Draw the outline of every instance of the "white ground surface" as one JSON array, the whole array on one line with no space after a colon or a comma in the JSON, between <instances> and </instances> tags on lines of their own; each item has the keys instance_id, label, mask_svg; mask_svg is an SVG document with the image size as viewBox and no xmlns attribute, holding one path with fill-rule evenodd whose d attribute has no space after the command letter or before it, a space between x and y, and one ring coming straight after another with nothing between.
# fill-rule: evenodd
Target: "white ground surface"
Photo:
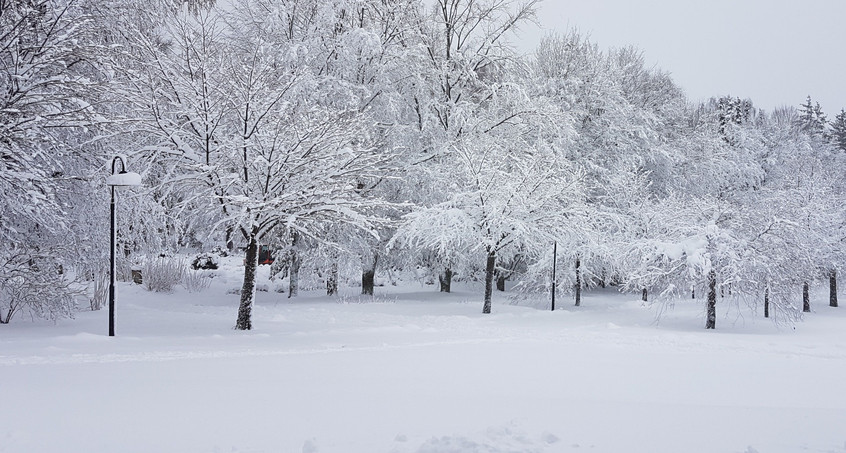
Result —
<instances>
[{"instance_id":1,"label":"white ground surface","mask_svg":"<svg viewBox=\"0 0 846 453\"><path fill-rule=\"evenodd\" d=\"M340 300L306 292L293 302L274 291L258 293L251 332L233 331L238 297L226 291L239 286L239 275L221 270L210 288L197 295L178 288L173 294L155 294L128 283L118 285L117 338L107 338L107 311L85 312L56 324L19 319L0 329L0 452L251 452L339 453L672 452L739 452L743 453L846 452L846 308L829 308L822 292L817 295L813 312L798 324L777 326L721 299L716 331L705 331L701 302L679 301L655 323L657 307L644 307L637 297L602 290L588 293L579 309L561 295L557 312L510 304L506 294L495 294L493 315L481 315L481 288L462 285L450 296L419 285L377 288L377 298L359 298L352 287Z\"/></svg>"}]
</instances>

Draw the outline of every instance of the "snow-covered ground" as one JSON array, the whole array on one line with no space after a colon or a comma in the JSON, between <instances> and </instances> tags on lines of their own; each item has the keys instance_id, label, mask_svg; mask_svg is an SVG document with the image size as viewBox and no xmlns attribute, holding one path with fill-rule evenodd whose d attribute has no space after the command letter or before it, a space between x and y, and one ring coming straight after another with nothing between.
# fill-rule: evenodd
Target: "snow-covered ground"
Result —
<instances>
[{"instance_id":1,"label":"snow-covered ground","mask_svg":"<svg viewBox=\"0 0 846 453\"><path fill-rule=\"evenodd\" d=\"M377 298L361 298L354 287L338 299L307 291L293 301L274 291L275 283L265 282L254 309L253 332L233 331L239 296L227 292L239 286L239 274L221 270L208 289L195 295L180 288L171 294L151 293L136 285L121 283L118 288L116 338L107 338L107 310L87 312L55 324L21 319L0 328L0 452L271 452L336 453L690 452L846 452L846 308L829 308L820 291L813 312L798 324L779 326L719 300L717 331L705 331L702 303L680 300L656 322L657 306L643 306L638 297L607 290L589 292L578 309L561 295L557 312L511 303L507 293L495 294L493 315L481 315L481 287L461 286L449 296L418 284L377 288Z\"/></svg>"}]
</instances>

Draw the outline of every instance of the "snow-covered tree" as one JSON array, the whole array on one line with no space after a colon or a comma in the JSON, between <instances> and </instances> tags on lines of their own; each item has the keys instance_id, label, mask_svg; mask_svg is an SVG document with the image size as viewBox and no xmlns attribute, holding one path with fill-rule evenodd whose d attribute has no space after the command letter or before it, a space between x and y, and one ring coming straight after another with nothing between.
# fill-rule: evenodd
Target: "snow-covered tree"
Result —
<instances>
[{"instance_id":1,"label":"snow-covered tree","mask_svg":"<svg viewBox=\"0 0 846 453\"><path fill-rule=\"evenodd\" d=\"M819 102L814 103L809 95L806 102L800 105L798 120L797 125L804 131L814 136L823 137L827 135L827 125L828 123L826 115L822 111Z\"/></svg>"},{"instance_id":2,"label":"snow-covered tree","mask_svg":"<svg viewBox=\"0 0 846 453\"><path fill-rule=\"evenodd\" d=\"M271 240L271 233L279 228L311 238L324 222L346 223L368 231L373 230L373 209L383 203L363 190L363 181L382 178L391 155L383 147L365 103L374 93L331 65L339 65L346 70L379 52L378 40L370 40L366 30L351 29L344 33L337 27L350 12L342 4L315 2L308 9L301 4L246 0L233 3L228 10L209 9L198 14L181 13L165 24L166 34L146 38L148 65L139 65L144 77L127 84L125 89L150 133L143 149L151 168L156 168L161 190L173 192L182 208L215 221L220 230L238 232L246 245L247 255L237 329L251 329L250 312L253 299L259 242Z\"/></svg>"},{"instance_id":3,"label":"snow-covered tree","mask_svg":"<svg viewBox=\"0 0 846 453\"><path fill-rule=\"evenodd\" d=\"M442 171L449 184L449 198L445 201L418 208L407 216L407 223L401 227L395 238L424 249L436 250L443 256L453 253L466 257L482 255L485 259L484 275L485 285L483 312L490 313L492 285L498 256L503 253L518 253L536 257L554 241L571 222L566 217L582 209L581 176L552 145L549 137L558 138L562 132L545 115L544 107L533 103L517 85L506 85L490 94L490 100L475 110L475 121L466 121L464 136L473 139L456 141L449 156L455 161Z\"/></svg>"},{"instance_id":4,"label":"snow-covered tree","mask_svg":"<svg viewBox=\"0 0 846 453\"><path fill-rule=\"evenodd\" d=\"M414 114L411 124L415 126L418 139L410 154L407 176L414 188L407 200L427 207L447 202L458 192L465 190L459 181L451 181L453 167L463 162L456 152L470 147L482 131L474 128L485 124L490 127L507 122L521 112L499 110L503 117L478 120L482 105L495 95L505 81L503 75L508 71L521 71L515 63L516 52L507 42L515 31L533 18L537 1L524 2L481 0L437 0L420 22L419 42L408 55L412 70L404 86L407 105ZM426 252L433 257L442 283L441 289L448 292L454 270L464 268L463 251L446 248Z\"/></svg>"},{"instance_id":5,"label":"snow-covered tree","mask_svg":"<svg viewBox=\"0 0 846 453\"><path fill-rule=\"evenodd\" d=\"M843 152L846 152L846 109L841 109L840 113L836 114L835 120L831 123L832 133L832 139L836 148Z\"/></svg>"},{"instance_id":6,"label":"snow-covered tree","mask_svg":"<svg viewBox=\"0 0 846 453\"><path fill-rule=\"evenodd\" d=\"M71 0L28 0L19 2L0 1L0 193L0 242L6 245L0 248L0 317L5 324L16 313L26 309L36 316L58 317L70 315L73 304L71 285L73 264L79 261L76 248L84 248L97 238L73 230L82 227L69 222L69 211L82 200L70 199L75 182L89 178L92 168L85 167L98 159L83 153L77 145L86 139L87 127L96 122L91 105L92 91L98 82L93 78L97 71L92 64L91 18L86 15L82 3ZM87 238L85 243L73 244L71 238Z\"/></svg>"},{"instance_id":7,"label":"snow-covered tree","mask_svg":"<svg viewBox=\"0 0 846 453\"><path fill-rule=\"evenodd\" d=\"M549 37L542 41L536 53L534 65L536 94L546 97L574 120L575 134L570 142L559 151L585 174L586 198L588 212L578 235L580 240L571 247L559 247L570 263L578 262L579 286L603 284L610 278L618 279L628 265L621 257L625 256L624 246L637 236L636 219L643 216L638 210L653 197L667 193L676 176L672 170L676 150L667 144L678 132L684 105L683 95L664 72L645 66L641 52L631 47L603 52L583 34L572 29L567 34ZM575 267L566 282L575 284Z\"/></svg>"}]
</instances>

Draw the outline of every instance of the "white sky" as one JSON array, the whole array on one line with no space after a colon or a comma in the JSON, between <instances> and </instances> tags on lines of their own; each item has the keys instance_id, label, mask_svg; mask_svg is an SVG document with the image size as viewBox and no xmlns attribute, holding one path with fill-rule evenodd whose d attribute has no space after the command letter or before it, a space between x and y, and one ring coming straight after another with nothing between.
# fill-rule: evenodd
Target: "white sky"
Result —
<instances>
[{"instance_id":1,"label":"white sky","mask_svg":"<svg viewBox=\"0 0 846 453\"><path fill-rule=\"evenodd\" d=\"M586 33L603 48L634 45L643 51L647 62L671 73L674 79L694 101L720 95L727 95L752 99L756 106L769 110L782 105L799 105L809 95L820 104L830 119L846 105L846 0L544 0L539 11L540 30L526 26L516 43L521 50L531 51L545 33L575 27Z\"/></svg>"}]
</instances>

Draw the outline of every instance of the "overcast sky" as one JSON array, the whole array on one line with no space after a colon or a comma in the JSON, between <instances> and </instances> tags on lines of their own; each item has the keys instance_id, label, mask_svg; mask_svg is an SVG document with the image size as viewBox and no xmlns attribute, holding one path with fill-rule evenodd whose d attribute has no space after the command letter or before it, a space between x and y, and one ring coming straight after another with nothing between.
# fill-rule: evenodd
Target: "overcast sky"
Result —
<instances>
[{"instance_id":1,"label":"overcast sky","mask_svg":"<svg viewBox=\"0 0 846 453\"><path fill-rule=\"evenodd\" d=\"M782 105L799 105L809 95L820 104L830 119L846 105L846 0L544 0L540 7L539 21L541 29L524 28L518 47L526 51L532 50L545 33L575 27L591 36L602 48L635 45L643 51L647 62L672 73L674 80L683 87L691 100L707 99L712 96L727 95L751 99L756 106L769 110Z\"/></svg>"}]
</instances>

